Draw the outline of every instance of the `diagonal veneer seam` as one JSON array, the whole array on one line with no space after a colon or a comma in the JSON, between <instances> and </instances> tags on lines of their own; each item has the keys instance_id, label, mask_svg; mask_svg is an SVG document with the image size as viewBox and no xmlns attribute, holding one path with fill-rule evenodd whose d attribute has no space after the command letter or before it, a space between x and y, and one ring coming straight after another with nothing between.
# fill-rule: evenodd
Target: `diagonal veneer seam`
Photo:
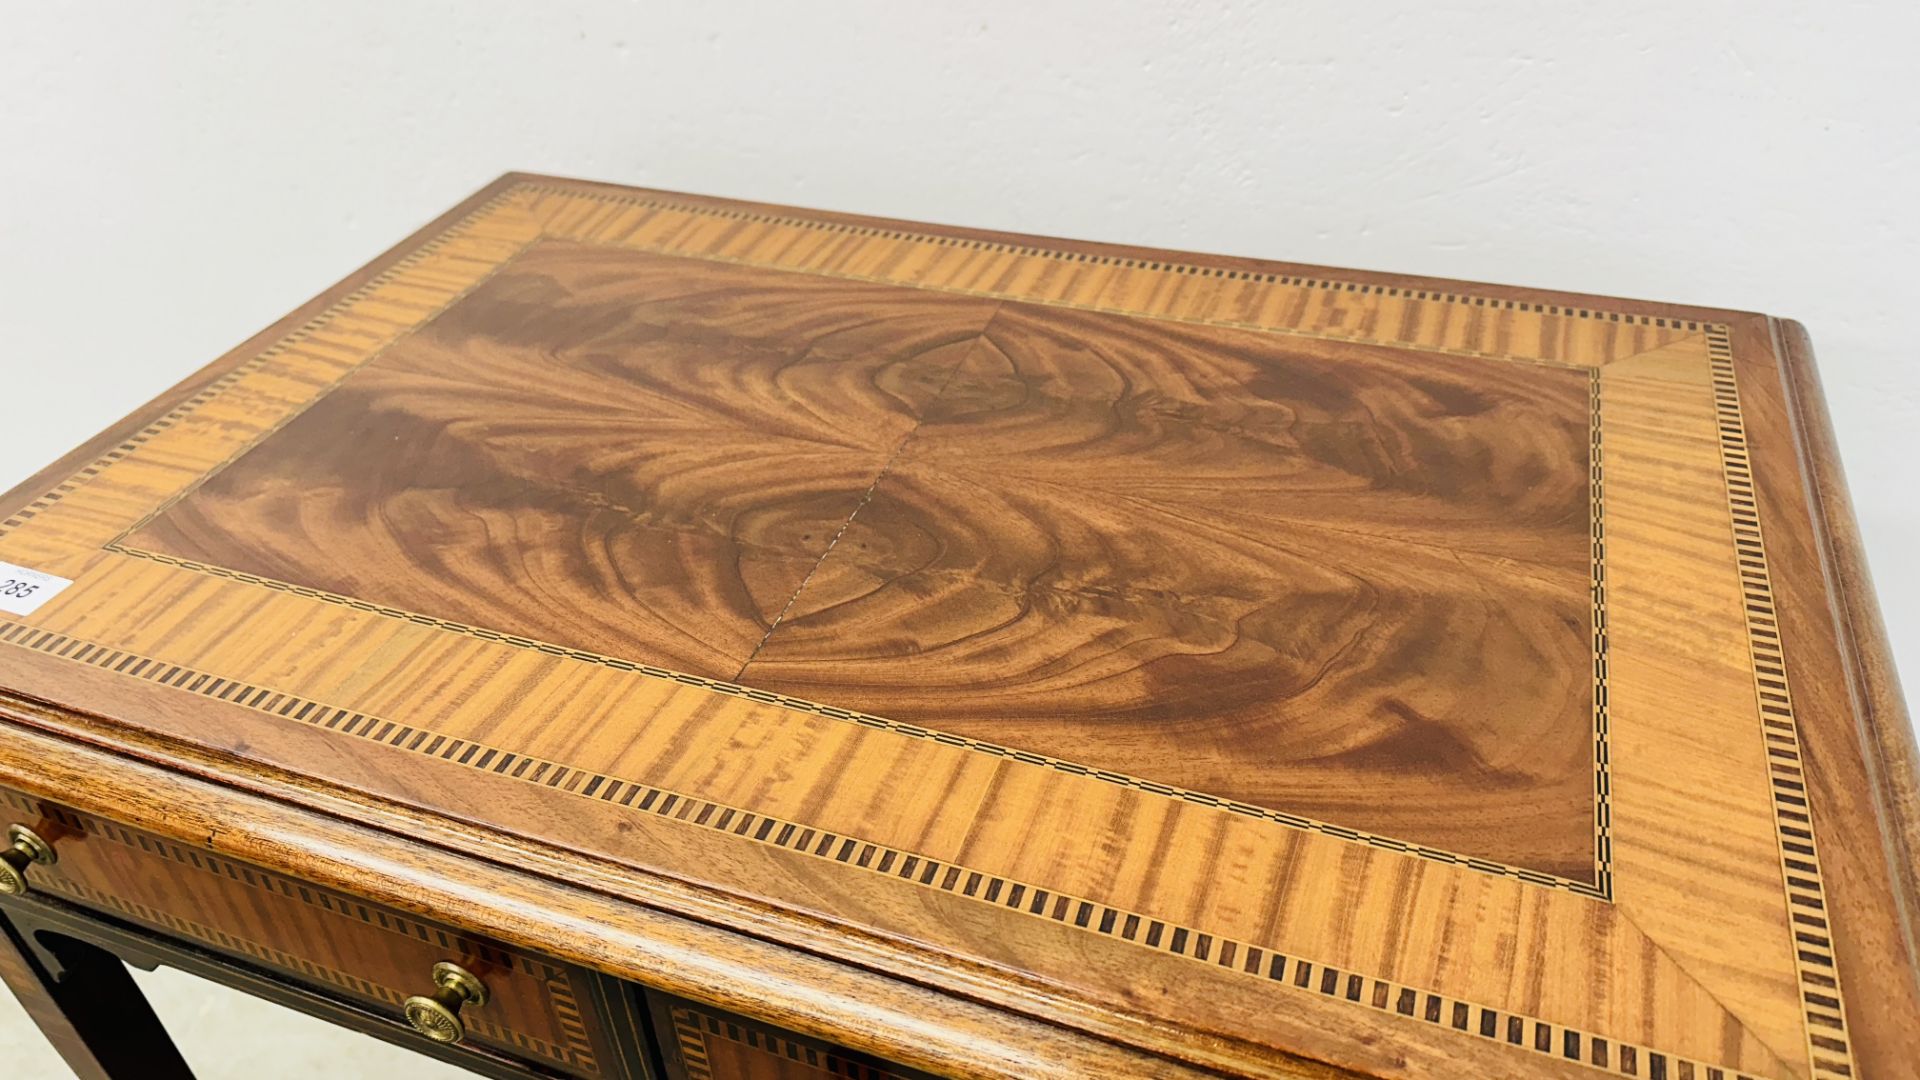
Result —
<instances>
[{"instance_id":1,"label":"diagonal veneer seam","mask_svg":"<svg viewBox=\"0 0 1920 1080\"><path fill-rule=\"evenodd\" d=\"M996 303L984 325L975 333L966 350L950 367L936 392L922 408L913 425L894 446L851 512L835 533L781 610L770 623L767 630L730 681L741 682L748 670L860 513L869 503L878 487L907 445L925 422L925 412L941 399L957 373L971 358L1006 302Z\"/></svg>"},{"instance_id":2,"label":"diagonal veneer seam","mask_svg":"<svg viewBox=\"0 0 1920 1080\"><path fill-rule=\"evenodd\" d=\"M1739 1031L1744 1032L1773 1057L1773 1066L1785 1076L1807 1076L1807 1069L1793 1065L1799 1055L1788 1056L1758 1031L1737 1011L1703 981L1635 918L1628 906L1620 904L1616 898L1616 908L1620 910L1622 917L1650 947L1677 971L1685 975L1703 995L1721 1009L1724 1014L1733 1021ZM1801 1005L1796 996L1794 1004L1796 1009Z\"/></svg>"}]
</instances>

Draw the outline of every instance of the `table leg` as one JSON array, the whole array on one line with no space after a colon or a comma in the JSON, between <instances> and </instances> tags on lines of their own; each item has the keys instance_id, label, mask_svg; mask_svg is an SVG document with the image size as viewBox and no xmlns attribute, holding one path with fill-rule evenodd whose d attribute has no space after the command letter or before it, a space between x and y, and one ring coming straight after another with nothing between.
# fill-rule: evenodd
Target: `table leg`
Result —
<instances>
[{"instance_id":1,"label":"table leg","mask_svg":"<svg viewBox=\"0 0 1920 1080\"><path fill-rule=\"evenodd\" d=\"M190 1070L123 963L111 953L73 938L47 935L34 942L28 941L30 917L0 910L0 976L21 1002L29 1015L81 1080L192 1080Z\"/></svg>"}]
</instances>

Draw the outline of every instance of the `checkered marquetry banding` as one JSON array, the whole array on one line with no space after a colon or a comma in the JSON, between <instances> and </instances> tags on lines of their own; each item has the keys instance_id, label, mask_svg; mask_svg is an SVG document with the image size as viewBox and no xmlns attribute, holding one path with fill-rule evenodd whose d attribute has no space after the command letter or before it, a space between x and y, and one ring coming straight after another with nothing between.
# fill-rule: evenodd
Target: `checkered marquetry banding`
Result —
<instances>
[{"instance_id":1,"label":"checkered marquetry banding","mask_svg":"<svg viewBox=\"0 0 1920 1080\"><path fill-rule=\"evenodd\" d=\"M1273 951L1260 946L894 848L660 788L419 729L415 727L16 624L0 623L1 641L407 751L419 753L691 826L728 834L802 855L875 873L1328 998L1345 1001L1598 1066L1631 1077L1697 1076L1719 1080L1760 1080L1746 1073L1731 1072L1654 1050Z\"/></svg>"},{"instance_id":2,"label":"checkered marquetry banding","mask_svg":"<svg viewBox=\"0 0 1920 1080\"><path fill-rule=\"evenodd\" d=\"M823 1051L759 1028L713 1017L682 1006L675 1006L670 1011L677 1047L690 1080L714 1080L707 1049L712 1039L721 1039L846 1080L906 1080L902 1075L891 1070L857 1061L842 1055Z\"/></svg>"},{"instance_id":3,"label":"checkered marquetry banding","mask_svg":"<svg viewBox=\"0 0 1920 1080\"><path fill-rule=\"evenodd\" d=\"M1354 843L1600 899L1610 899L1610 854L1605 832L1605 747L1595 747L1598 834L1596 839L1597 885L1486 859L1473 857L1120 773L789 696L478 627L168 555L115 544L108 549L117 553L288 593L462 635L673 682L918 739L924 739L1268 821ZM1596 684L1596 738L1605 738L1604 688ZM1604 651L1596 651L1596 678L1604 677ZM1604 639L1596 635L1595 650L1604 650Z\"/></svg>"},{"instance_id":4,"label":"checkered marquetry banding","mask_svg":"<svg viewBox=\"0 0 1920 1080\"><path fill-rule=\"evenodd\" d=\"M0 535L21 525L264 366L275 356L491 215L547 199L547 234L595 244L597 224L620 216L696 221L700 244L681 243L680 234L627 246L656 253L1272 333L1343 340L1588 370L1591 422L1589 457L1592 590L1594 883L1573 881L886 719L372 603L113 543L107 550L501 644L607 667L1095 779L1365 845L1606 901L1613 897L1605 481L1601 381L1593 364L1572 364L1545 343L1475 337L1473 311L1528 312L1599 334L1692 335L1706 340L1763 737L1769 756L1784 889L1794 926L1811 1067L1821 1079L1853 1074L1841 998L1760 524L1727 327L1712 323L1041 247L528 182L514 185L257 357L251 358L1 523ZM1739 1080L1743 1073L1311 961L920 856L627 780L464 740L20 624L0 623L1 642L437 758L944 891L1315 994L1633 1077ZM948 249L963 263L974 253L1049 261L1051 281L1069 283L1039 297L997 286L901 276L897 250ZM1217 286L1258 298L1263 290L1299 290L1297 326L1182 313L1165 297ZM1462 318L1467 329L1443 341L1417 317L1378 318L1359 306L1329 319L1310 315L1351 300L1440 306ZM793 257L744 256L731 239L751 227L772 225L803 231L829 240ZM1102 285L1116 274L1145 274L1158 307L1118 304ZM839 256L863 241L876 241L880 255L849 262Z\"/></svg>"},{"instance_id":5,"label":"checkered marquetry banding","mask_svg":"<svg viewBox=\"0 0 1920 1080\"><path fill-rule=\"evenodd\" d=\"M1780 845L1781 867L1794 935L1794 954L1806 1019L1807 1047L1815 1078L1839 1080L1854 1076L1831 926L1828 920L1798 728L1796 724L1769 570L1729 334L1716 326L1707 337L1719 439L1739 577L1741 584L1761 732L1766 747L1772 800Z\"/></svg>"},{"instance_id":6,"label":"checkered marquetry banding","mask_svg":"<svg viewBox=\"0 0 1920 1080\"><path fill-rule=\"evenodd\" d=\"M530 956L448 933L445 929L323 889L87 815L82 815L1 790L0 799L23 813L51 817L67 830L112 841L158 858L271 893L404 937L433 944L450 957L477 959L488 967L513 969L538 980L568 1042L563 1046L497 1023L482 1010L468 1011L461 1020L483 1037L595 1075L599 1072L592 1043L579 1009L571 979L565 970ZM410 994L292 953L90 887L57 872L57 867L35 878L35 886L86 906L112 910L137 921L230 953L238 953L343 990L399 1009Z\"/></svg>"},{"instance_id":7,"label":"checkered marquetry banding","mask_svg":"<svg viewBox=\"0 0 1920 1080\"><path fill-rule=\"evenodd\" d=\"M1595 368L1582 367L1590 379L1592 459L1591 467L1594 676L1595 878L1588 882L1423 845L1278 810L819 703L409 611L134 547L123 541L300 414L296 409L239 447L221 463L122 529L105 550L489 641L692 686L1063 771L1356 843L1603 900L1612 898L1605 704L1604 576L1599 458L1599 384ZM1330 293L1401 298L1474 308L1535 311L1561 317L1692 332L1701 329L1698 322L1376 285L1078 253L720 208L607 192L588 193L524 182L506 190L219 382L220 391L296 343L521 196L541 193L731 221L787 226L859 237L1053 259L1068 264L1109 264L1180 276L1214 277ZM988 295L1143 317L1222 325L1261 332L1406 345L1405 334L1312 331L1248 322L1169 315L1142 307L1123 307L987 290ZM752 265L971 294L979 289L753 260ZM113 452L119 455L177 421L217 394L212 386ZM1569 366L1544 355L1451 348L1422 342L1425 351ZM442 312L512 262L517 250L459 289L450 289L434 310ZM722 254L723 241L708 252L656 246L663 253L726 262L749 262ZM381 353L369 353L334 379L335 386ZM104 468L105 458L82 472Z\"/></svg>"},{"instance_id":8,"label":"checkered marquetry banding","mask_svg":"<svg viewBox=\"0 0 1920 1080\"><path fill-rule=\"evenodd\" d=\"M1595 862L1594 893L1611 900L1613 893L1608 716L1608 667L1602 423L1601 381L1597 369L1589 376L1590 426L1589 470L1591 569L1591 624L1593 667Z\"/></svg>"},{"instance_id":9,"label":"checkered marquetry banding","mask_svg":"<svg viewBox=\"0 0 1920 1080\"><path fill-rule=\"evenodd\" d=\"M169 411L0 522L0 537L17 529L161 433L173 427L207 403L220 396L329 323L335 316L369 297L450 244L476 223L484 220L510 199L511 192L503 192L403 257L258 354L220 376Z\"/></svg>"},{"instance_id":10,"label":"checkered marquetry banding","mask_svg":"<svg viewBox=\"0 0 1920 1080\"><path fill-rule=\"evenodd\" d=\"M687 1010L677 1008L672 1011L676 1044L683 1068L690 1080L713 1080L712 1066L708 1054L705 1034L693 1020Z\"/></svg>"},{"instance_id":11,"label":"checkered marquetry banding","mask_svg":"<svg viewBox=\"0 0 1920 1080\"><path fill-rule=\"evenodd\" d=\"M1471 294L1201 265L1186 262L1066 251L1028 244L950 236L907 229L863 225L749 210L723 208L653 196L581 191L535 181L518 184L518 189L566 197L673 210L728 220L766 224L859 237L919 243L1082 264L1123 267L1179 275L1238 280L1352 294L1407 298L1494 310L1535 312L1565 317L1698 331L1704 325L1696 321L1552 304L1535 303Z\"/></svg>"}]
</instances>

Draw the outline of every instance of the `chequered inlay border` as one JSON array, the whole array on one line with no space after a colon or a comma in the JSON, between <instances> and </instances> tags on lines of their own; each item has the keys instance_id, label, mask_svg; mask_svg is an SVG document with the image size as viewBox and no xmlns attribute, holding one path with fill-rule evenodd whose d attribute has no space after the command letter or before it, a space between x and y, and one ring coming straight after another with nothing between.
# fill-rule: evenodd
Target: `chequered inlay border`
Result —
<instances>
[{"instance_id":1,"label":"chequered inlay border","mask_svg":"<svg viewBox=\"0 0 1920 1080\"><path fill-rule=\"evenodd\" d=\"M1005 242L971 239L699 205L666 198L603 192L584 192L541 183L522 183L516 190L569 199L583 198L653 211L667 211L732 221L828 232L856 238L917 242L941 247L1052 260L1061 264L1107 266L1357 295L1445 304L1489 310L1527 313L1698 333L1704 324L1694 320L1642 315L1449 292L1326 279L1042 248ZM1016 301L1023 303L1304 338L1365 344L1562 368L1585 367L1554 358L1484 350L1296 326L1281 327L1242 320L1167 313L1040 296L1025 292L937 285L839 269L814 267L798 271L817 276ZM619 247L737 265L784 270L795 268L761 260L623 243Z\"/></svg>"},{"instance_id":2,"label":"chequered inlay border","mask_svg":"<svg viewBox=\"0 0 1920 1080\"><path fill-rule=\"evenodd\" d=\"M1590 426L1589 458L1591 602L1590 626L1593 662L1592 685L1594 780L1595 893L1611 901L1613 895L1609 721L1608 695L1609 691L1604 508L1604 478L1601 380L1596 369L1589 378Z\"/></svg>"},{"instance_id":3,"label":"chequered inlay border","mask_svg":"<svg viewBox=\"0 0 1920 1080\"><path fill-rule=\"evenodd\" d=\"M1321 291L1444 303L1496 311L1520 312L1696 332L1707 326L1699 321L1511 299L1465 293L1227 268L1175 261L1069 251L1013 242L958 237L907 229L870 226L769 212L727 208L668 197L574 188L535 180L518 183L513 190L571 199L580 198L747 223L765 224L863 238L911 241L950 248L1054 260L1058 262L1146 270L1204 278L1245 281ZM1244 324L1268 332L1392 344L1392 340L1328 334ZM1458 350L1461 354L1540 363L1539 358ZM1150 313L1113 308L1093 309L1155 317ZM1006 293L1007 298L1043 303L1047 301ZM1421 347L1423 351L1446 352L1456 351Z\"/></svg>"},{"instance_id":4,"label":"chequered inlay border","mask_svg":"<svg viewBox=\"0 0 1920 1080\"><path fill-rule=\"evenodd\" d=\"M1794 715L1734 366L1730 335L1723 326L1708 330L1709 365L1736 562L1742 593L1761 732L1766 750L1786 898L1794 935L1794 954L1804 1013L1809 1060L1815 1080L1846 1080L1854 1076L1854 1063L1845 1028L1843 999L1825 900L1797 724Z\"/></svg>"},{"instance_id":5,"label":"chequered inlay border","mask_svg":"<svg viewBox=\"0 0 1920 1080\"><path fill-rule=\"evenodd\" d=\"M1721 428L1723 465L1742 582L1748 597L1748 624L1763 731L1771 767L1785 888L1793 920L1808 1023L1809 1055L1820 1078L1851 1076L1851 1053L1844 1035L1843 1011L1800 761L1799 737L1792 716L1733 371L1728 327L1715 324L1421 290L1062 251L996 241L975 240L721 208L634 195L579 190L549 184L521 183L499 194L268 349L227 374L0 523L0 537L45 510L333 317L391 280L519 193L532 192L666 209L745 222L768 222L845 234L919 240L938 245L1052 258L1065 262L1124 266L1200 276L1250 280L1343 292L1380 295L1705 332L1711 353L1715 402ZM742 696L943 741L954 737L640 665L632 670ZM1624 1075L1639 1075L1635 1061L1645 1059L1650 1075L1665 1075L1670 1060L1677 1076L1693 1077L1696 1064L1621 1046L1614 1067ZM1602 831L1600 853L1607 852L1604 747L1598 746L1596 760L1596 823ZM1485 862L1408 847L1406 852L1491 872ZM559 655L576 655L574 651L501 634L498 640ZM1394 842L1328 826L1326 834L1392 848ZM1604 621L1595 620L1596 672L1604 672ZM1239 805L1176 790L1164 793L1241 812ZM1044 759L1034 763L1109 779L1097 771ZM1579 1033L1568 1032L1563 1056L1578 1058ZM1596 697L1595 732L1605 730L1604 694ZM349 602L383 614L435 623L420 616ZM1535 1048L1551 1053L1551 1027L1534 1038ZM1604 535L1596 504L1594 539L1597 553L1604 548ZM1591 1056L1606 1058L1605 1041L1587 1038ZM1026 761L1022 753L982 744L974 747ZM1604 594L1604 575L1596 563L1596 604ZM1700 1075L1717 1079L1728 1074L1702 1065ZM1409 345L1421 351L1483 353ZM278 699L270 690L246 688ZM1593 458L1598 476L1598 443Z\"/></svg>"},{"instance_id":6,"label":"chequered inlay border","mask_svg":"<svg viewBox=\"0 0 1920 1080\"><path fill-rule=\"evenodd\" d=\"M0 622L0 642L245 707L262 713L506 776L579 796L950 893L1255 978L1598 1067L1625 1077L1754 1080L1763 1078L1407 985L1340 969L1105 904L760 813L419 728L20 624Z\"/></svg>"},{"instance_id":7,"label":"chequered inlay border","mask_svg":"<svg viewBox=\"0 0 1920 1080\"><path fill-rule=\"evenodd\" d=\"M641 675L999 757L1246 816L1346 841L1606 901L1611 901L1611 846L1604 831L1596 837L1595 859L1598 885L1439 849L1137 777L785 695L479 627L143 549L112 545L107 551L300 596L458 634ZM1606 748L1596 746L1596 816L1602 828L1607 822ZM1605 736L1604 706L1596 705L1596 736ZM1596 655L1596 674L1604 672L1604 655ZM1604 702L1604 689L1596 687L1595 702Z\"/></svg>"},{"instance_id":8,"label":"chequered inlay border","mask_svg":"<svg viewBox=\"0 0 1920 1080\"><path fill-rule=\"evenodd\" d=\"M341 312L364 300L450 244L477 223L490 216L512 199L511 189L493 197L368 280L248 360L225 373L145 427L0 522L0 537L22 526L92 480L111 465L127 457L145 443L170 428L327 325Z\"/></svg>"},{"instance_id":9,"label":"chequered inlay border","mask_svg":"<svg viewBox=\"0 0 1920 1080\"><path fill-rule=\"evenodd\" d=\"M528 955L467 937L340 894L101 819L0 788L0 800L22 813L51 818L72 832L111 841L155 857L308 905L395 935L432 944L451 957L475 958L491 968L510 968L537 979L568 1044L559 1045L499 1024L481 1010L464 1014L462 1020L483 1036L598 1075L599 1069L568 972ZM307 958L102 891L65 875L57 864L35 876L35 886L90 906L111 909L138 921L314 978L357 995L399 1008L409 994L315 962Z\"/></svg>"},{"instance_id":10,"label":"chequered inlay border","mask_svg":"<svg viewBox=\"0 0 1920 1080\"><path fill-rule=\"evenodd\" d=\"M135 921L306 976L363 998L379 1001L394 1008L396 1022L407 995L378 984L316 964L302 957L137 903L70 881L62 880L43 887L84 905L115 911ZM499 1026L479 1012L465 1012L461 1021L483 1038L598 1075L598 1069L591 1057L557 1046L523 1032Z\"/></svg>"},{"instance_id":11,"label":"chequered inlay border","mask_svg":"<svg viewBox=\"0 0 1920 1080\"><path fill-rule=\"evenodd\" d=\"M391 347L392 343L360 360L312 398L239 447L224 460L129 525L104 546L105 551L292 594L466 636L723 693L1092 778L1157 795L1221 809L1338 839L1611 902L1612 884L1606 701L1601 475L1599 463L1599 371L1530 358L1422 346L1423 350L1561 366L1582 371L1589 380L1593 670L1594 798L1593 880L1584 881L1415 843L1137 777L735 684L479 627L127 545L123 542ZM470 227L518 193L533 192L748 221L824 229L853 236L904 239L1084 262L1090 257L1024 246L960 241L930 235L695 206L667 200L593 192L578 192L525 182L505 191L434 239L437 246ZM1573 317L1697 330L1699 323L1434 292L1235 271L1181 264L1117 260L1129 265L1203 276L1224 276L1344 292L1404 296L1503 310L1540 311ZM783 267L705 253L660 250L673 257L771 267L786 272L850 278L896 286L973 294L976 290L922 285L876 276ZM1172 321L1242 326L1230 321L1164 316L1129 309L1101 308L1050 300L1045 303ZM419 328L509 264L530 241L419 321ZM1375 340L1243 324L1263 332L1354 340ZM375 287L371 282L328 310L344 310ZM324 323L322 315L286 339L289 344Z\"/></svg>"},{"instance_id":12,"label":"chequered inlay border","mask_svg":"<svg viewBox=\"0 0 1920 1080\"><path fill-rule=\"evenodd\" d=\"M902 1074L820 1050L753 1026L714 1017L677 1004L670 1009L676 1043L689 1080L715 1080L707 1050L710 1038L720 1038L847 1080L910 1080Z\"/></svg>"}]
</instances>

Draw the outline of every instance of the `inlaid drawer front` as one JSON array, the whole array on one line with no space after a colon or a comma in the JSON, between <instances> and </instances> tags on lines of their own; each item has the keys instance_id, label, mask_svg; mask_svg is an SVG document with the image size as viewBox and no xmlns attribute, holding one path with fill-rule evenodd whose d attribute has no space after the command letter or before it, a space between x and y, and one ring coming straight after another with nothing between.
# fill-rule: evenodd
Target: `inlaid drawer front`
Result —
<instances>
[{"instance_id":1,"label":"inlaid drawer front","mask_svg":"<svg viewBox=\"0 0 1920 1080\"><path fill-rule=\"evenodd\" d=\"M653 1008L660 1045L665 1048L669 1074L677 1080L912 1080L932 1080L928 1075L841 1048L834 1047L749 1019L680 999L657 997Z\"/></svg>"},{"instance_id":2,"label":"inlaid drawer front","mask_svg":"<svg viewBox=\"0 0 1920 1080\"><path fill-rule=\"evenodd\" d=\"M588 988L585 973L304 882L11 791L0 790L7 824L18 824L51 850L51 859L27 863L21 876L30 894L49 896L270 968L298 981L373 1005L400 1020L408 1011L423 1012L422 1021L501 1051L584 1077L609 1076L602 1025L581 1009ZM467 992L461 978L440 966L448 963L479 981L478 992Z\"/></svg>"}]
</instances>

